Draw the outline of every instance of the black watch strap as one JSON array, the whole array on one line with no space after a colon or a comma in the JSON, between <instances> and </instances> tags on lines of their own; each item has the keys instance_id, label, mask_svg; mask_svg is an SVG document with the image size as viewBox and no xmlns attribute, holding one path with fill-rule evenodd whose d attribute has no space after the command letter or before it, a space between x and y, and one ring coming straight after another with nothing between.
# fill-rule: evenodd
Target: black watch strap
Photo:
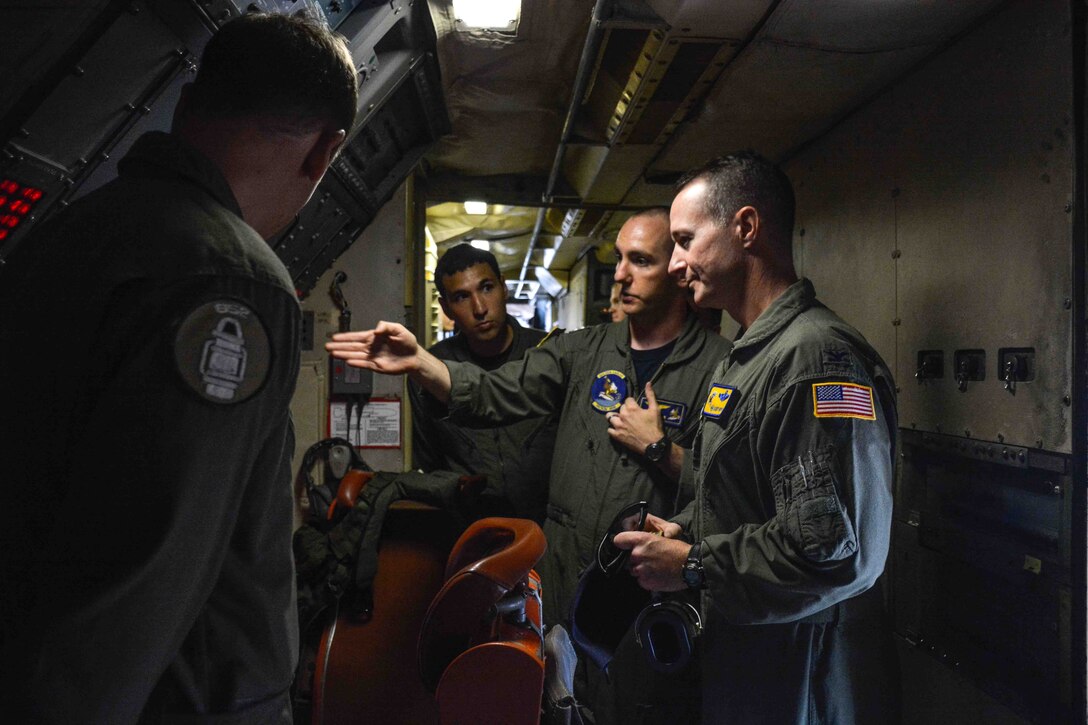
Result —
<instances>
[{"instance_id":1,"label":"black watch strap","mask_svg":"<svg viewBox=\"0 0 1088 725\"><path fill-rule=\"evenodd\" d=\"M705 575L702 564L701 549L701 542L696 542L691 548L682 569L682 579L689 589L701 589L705 588Z\"/></svg>"},{"instance_id":2,"label":"black watch strap","mask_svg":"<svg viewBox=\"0 0 1088 725\"><path fill-rule=\"evenodd\" d=\"M658 462L664 459L668 453L671 445L671 441L666 433L661 439L650 444L646 448L644 454L646 458L652 462Z\"/></svg>"}]
</instances>

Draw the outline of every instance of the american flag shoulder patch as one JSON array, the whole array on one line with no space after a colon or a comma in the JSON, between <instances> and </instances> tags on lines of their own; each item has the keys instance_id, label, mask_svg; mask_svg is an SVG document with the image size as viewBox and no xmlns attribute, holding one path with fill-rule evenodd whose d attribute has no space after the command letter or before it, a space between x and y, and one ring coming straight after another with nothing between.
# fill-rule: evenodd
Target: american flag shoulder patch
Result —
<instances>
[{"instance_id":1,"label":"american flag shoulder patch","mask_svg":"<svg viewBox=\"0 0 1088 725\"><path fill-rule=\"evenodd\" d=\"M843 382L813 383L814 416L818 418L830 417L853 418L868 420L876 420L872 387Z\"/></svg>"}]
</instances>

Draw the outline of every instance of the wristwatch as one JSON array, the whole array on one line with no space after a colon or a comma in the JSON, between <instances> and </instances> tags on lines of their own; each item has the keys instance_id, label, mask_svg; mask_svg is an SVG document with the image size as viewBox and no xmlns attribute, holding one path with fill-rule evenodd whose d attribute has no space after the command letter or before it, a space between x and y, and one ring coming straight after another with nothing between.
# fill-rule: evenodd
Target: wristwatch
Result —
<instances>
[{"instance_id":1,"label":"wristwatch","mask_svg":"<svg viewBox=\"0 0 1088 725\"><path fill-rule=\"evenodd\" d=\"M669 450L670 446L670 440L666 434L661 439L650 444L645 449L644 455L650 462L659 462L665 457Z\"/></svg>"},{"instance_id":2,"label":"wristwatch","mask_svg":"<svg viewBox=\"0 0 1088 725\"><path fill-rule=\"evenodd\" d=\"M701 541L692 545L682 569L682 578L687 587L691 589L703 589L705 586L705 575L701 560Z\"/></svg>"}]
</instances>

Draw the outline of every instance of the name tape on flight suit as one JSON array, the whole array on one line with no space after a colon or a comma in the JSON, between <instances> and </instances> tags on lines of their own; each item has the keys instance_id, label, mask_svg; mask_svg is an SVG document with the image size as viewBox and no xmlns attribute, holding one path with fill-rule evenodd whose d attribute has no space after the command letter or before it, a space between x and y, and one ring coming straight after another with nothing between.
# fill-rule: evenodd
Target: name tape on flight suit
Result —
<instances>
[{"instance_id":1,"label":"name tape on flight suit","mask_svg":"<svg viewBox=\"0 0 1088 725\"><path fill-rule=\"evenodd\" d=\"M657 400L662 417L663 424L668 427L679 428L682 426L685 418L687 406L683 403L661 399ZM645 409L649 406L644 394L639 398L638 403L641 408Z\"/></svg>"},{"instance_id":2,"label":"name tape on flight suit","mask_svg":"<svg viewBox=\"0 0 1088 725\"><path fill-rule=\"evenodd\" d=\"M270 342L265 327L254 311L244 304L235 300L221 299L199 304L189 311L178 326L174 341L174 354L177 371L186 385L201 398L214 404L232 404L242 402L256 393L263 385L270 369Z\"/></svg>"}]
</instances>

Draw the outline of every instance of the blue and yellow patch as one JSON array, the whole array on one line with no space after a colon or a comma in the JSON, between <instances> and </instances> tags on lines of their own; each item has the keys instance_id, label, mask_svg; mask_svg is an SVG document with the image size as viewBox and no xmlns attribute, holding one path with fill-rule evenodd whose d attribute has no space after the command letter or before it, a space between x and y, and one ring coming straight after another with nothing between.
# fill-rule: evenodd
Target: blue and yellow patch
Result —
<instances>
[{"instance_id":1,"label":"blue and yellow patch","mask_svg":"<svg viewBox=\"0 0 1088 725\"><path fill-rule=\"evenodd\" d=\"M727 412L733 410L731 404L738 391L735 387L714 383L711 387L706 401L704 405L702 413L704 417L717 420L721 420Z\"/></svg>"},{"instance_id":2,"label":"blue and yellow patch","mask_svg":"<svg viewBox=\"0 0 1088 725\"><path fill-rule=\"evenodd\" d=\"M590 391L591 405L600 412L609 412L619 408L627 396L627 378L622 372L615 370L607 370L597 374Z\"/></svg>"},{"instance_id":3,"label":"blue and yellow patch","mask_svg":"<svg viewBox=\"0 0 1088 725\"><path fill-rule=\"evenodd\" d=\"M658 406L661 413L664 425L668 427L679 428L682 426L686 416L686 405L680 402L670 401L662 399L658 399ZM638 401L640 406L645 409L649 406L644 394Z\"/></svg>"}]
</instances>

